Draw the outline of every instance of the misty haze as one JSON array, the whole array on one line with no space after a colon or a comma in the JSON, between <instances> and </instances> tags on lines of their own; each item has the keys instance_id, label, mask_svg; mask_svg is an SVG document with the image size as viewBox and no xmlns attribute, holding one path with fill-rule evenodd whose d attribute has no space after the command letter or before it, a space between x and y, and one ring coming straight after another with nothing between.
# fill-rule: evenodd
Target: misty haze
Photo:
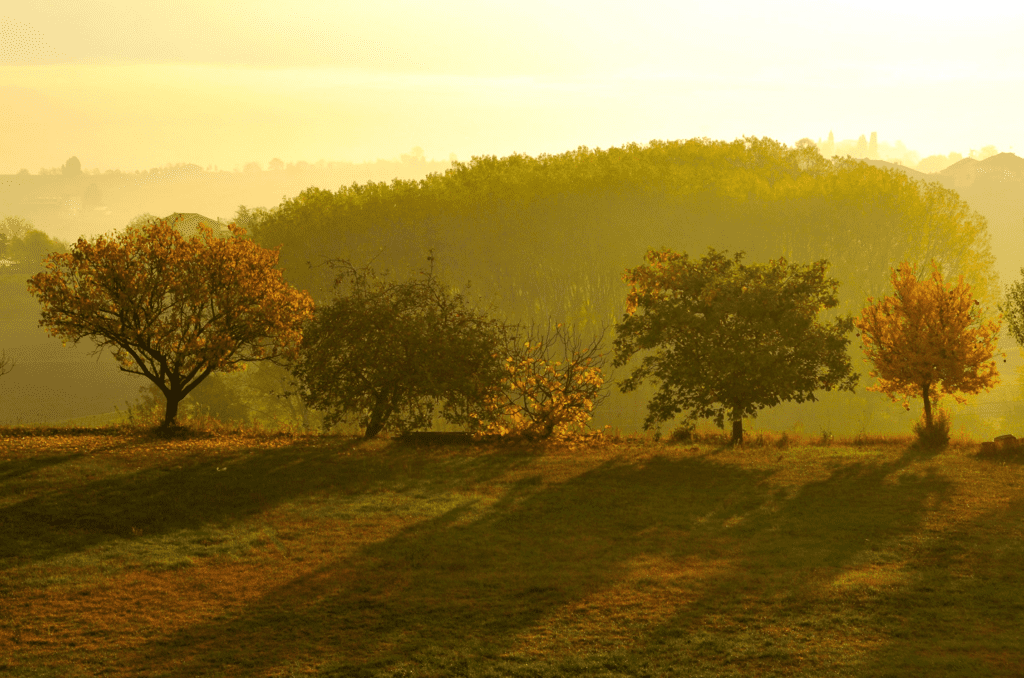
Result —
<instances>
[{"instance_id":1,"label":"misty haze","mask_svg":"<svg viewBox=\"0 0 1024 678\"><path fill-rule=\"evenodd\" d=\"M363 2L32 2L0 15L0 674L6 676L217 677L1024 676L1024 169L1019 48L1024 6L1006 4L800 3Z\"/></svg>"}]
</instances>

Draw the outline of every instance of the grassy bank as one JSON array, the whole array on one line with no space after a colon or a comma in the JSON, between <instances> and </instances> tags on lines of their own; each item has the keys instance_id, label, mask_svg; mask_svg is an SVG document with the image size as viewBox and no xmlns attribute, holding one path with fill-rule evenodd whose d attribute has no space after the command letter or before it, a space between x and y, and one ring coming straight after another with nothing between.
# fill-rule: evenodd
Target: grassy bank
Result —
<instances>
[{"instance_id":1,"label":"grassy bank","mask_svg":"<svg viewBox=\"0 0 1024 678\"><path fill-rule=\"evenodd\" d=\"M0 429L0 674L16 676L742 676L1020 676L1024 667L1024 452L983 453L966 440L938 453L916 450L907 439L784 442L773 437L733 450L712 439L680 444L633 439L577 447L518 444L418 445L391 440L209 433L167 440L125 429Z\"/></svg>"}]
</instances>

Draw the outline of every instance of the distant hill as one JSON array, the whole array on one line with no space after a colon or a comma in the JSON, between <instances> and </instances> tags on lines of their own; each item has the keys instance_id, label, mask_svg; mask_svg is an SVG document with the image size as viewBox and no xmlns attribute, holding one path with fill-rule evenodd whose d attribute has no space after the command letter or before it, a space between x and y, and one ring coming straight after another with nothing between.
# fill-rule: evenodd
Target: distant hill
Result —
<instances>
[{"instance_id":1,"label":"distant hill","mask_svg":"<svg viewBox=\"0 0 1024 678\"><path fill-rule=\"evenodd\" d=\"M997 269L1005 285L1021 276L1021 269L1024 265L1024 159L1012 153L1000 153L979 161L972 158L965 158L937 173L922 173L901 165L877 160L862 160L867 164L885 169L896 169L917 180L938 183L944 187L955 190L976 211L986 217Z\"/></svg>"},{"instance_id":2,"label":"distant hill","mask_svg":"<svg viewBox=\"0 0 1024 678\"><path fill-rule=\"evenodd\" d=\"M942 178L937 177L933 174L924 173L907 167L898 163L892 163L880 160L862 159L860 160L868 165L884 169L895 169L903 172L915 180L924 181L938 181L942 182Z\"/></svg>"}]
</instances>

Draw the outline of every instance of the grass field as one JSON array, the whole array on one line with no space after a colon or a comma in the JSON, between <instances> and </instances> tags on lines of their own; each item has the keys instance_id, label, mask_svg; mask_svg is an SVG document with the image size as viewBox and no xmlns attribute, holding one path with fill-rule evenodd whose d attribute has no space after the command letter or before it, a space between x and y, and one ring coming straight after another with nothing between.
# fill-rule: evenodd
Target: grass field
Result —
<instances>
[{"instance_id":1,"label":"grass field","mask_svg":"<svg viewBox=\"0 0 1024 678\"><path fill-rule=\"evenodd\" d=\"M713 440L678 444L626 438L577 447L527 444L419 445L398 441L223 433L163 440L133 429L0 429L0 674L12 676L572 676L1024 676L1024 452L982 452L964 440L939 453L918 450L906 439L751 444L731 449Z\"/></svg>"}]
</instances>

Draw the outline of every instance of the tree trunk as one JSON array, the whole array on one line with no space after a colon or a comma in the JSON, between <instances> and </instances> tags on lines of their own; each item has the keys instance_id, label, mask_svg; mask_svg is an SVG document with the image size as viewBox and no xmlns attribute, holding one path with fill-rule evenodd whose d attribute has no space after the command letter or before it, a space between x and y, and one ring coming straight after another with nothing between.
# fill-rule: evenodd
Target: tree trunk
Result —
<instances>
[{"instance_id":1,"label":"tree trunk","mask_svg":"<svg viewBox=\"0 0 1024 678\"><path fill-rule=\"evenodd\" d=\"M166 402L165 416L160 428L164 429L168 429L176 425L176 419L178 412L178 408L181 398L178 393L173 392L170 394L165 394Z\"/></svg>"},{"instance_id":2,"label":"tree trunk","mask_svg":"<svg viewBox=\"0 0 1024 678\"><path fill-rule=\"evenodd\" d=\"M930 384L925 384L923 387L923 394L924 406L925 422L926 428L930 430L932 427L932 416L930 398Z\"/></svg>"},{"instance_id":3,"label":"tree trunk","mask_svg":"<svg viewBox=\"0 0 1024 678\"><path fill-rule=\"evenodd\" d=\"M390 399L387 395L382 394L377 397L364 433L364 439L371 439L381 432L386 424L392 410Z\"/></svg>"},{"instance_id":4,"label":"tree trunk","mask_svg":"<svg viewBox=\"0 0 1024 678\"><path fill-rule=\"evenodd\" d=\"M742 444L743 440L742 418L739 414L739 410L734 410L732 426L732 437L730 443L731 445Z\"/></svg>"}]
</instances>

